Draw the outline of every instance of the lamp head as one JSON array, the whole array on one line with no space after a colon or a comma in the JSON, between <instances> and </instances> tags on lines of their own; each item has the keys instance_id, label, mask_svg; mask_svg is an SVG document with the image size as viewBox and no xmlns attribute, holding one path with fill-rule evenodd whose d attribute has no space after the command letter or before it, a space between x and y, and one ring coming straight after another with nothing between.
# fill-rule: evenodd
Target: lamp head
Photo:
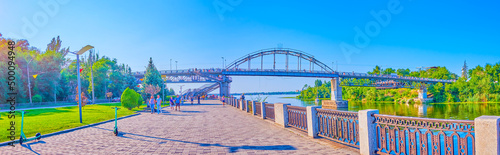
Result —
<instances>
[{"instance_id":1,"label":"lamp head","mask_svg":"<svg viewBox=\"0 0 500 155\"><path fill-rule=\"evenodd\" d=\"M94 46L88 45L84 47L83 48L75 54L80 55L81 55L88 51L89 50L95 47L92 47Z\"/></svg>"}]
</instances>

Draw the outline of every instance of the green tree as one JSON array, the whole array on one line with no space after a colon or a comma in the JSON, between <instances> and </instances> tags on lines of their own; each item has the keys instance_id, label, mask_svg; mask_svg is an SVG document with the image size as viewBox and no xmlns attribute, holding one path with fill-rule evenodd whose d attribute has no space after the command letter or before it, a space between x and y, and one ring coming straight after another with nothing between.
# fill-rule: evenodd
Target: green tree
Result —
<instances>
[{"instance_id":1,"label":"green tree","mask_svg":"<svg viewBox=\"0 0 500 155\"><path fill-rule=\"evenodd\" d=\"M393 68L385 68L387 69L383 70L382 74L385 75L389 75L393 73L397 73L396 72Z\"/></svg>"},{"instance_id":2,"label":"green tree","mask_svg":"<svg viewBox=\"0 0 500 155\"><path fill-rule=\"evenodd\" d=\"M158 93L164 91L163 90L163 89L164 88L159 86L162 86L163 82L161 78L161 76L159 72L155 66L151 57L150 60L146 69L146 72L144 76L143 83L144 85L148 85L157 86L161 88L159 92L152 95L159 95ZM146 93L143 89L141 93L146 94ZM148 97L150 96L146 96L144 97Z\"/></svg>"},{"instance_id":3,"label":"green tree","mask_svg":"<svg viewBox=\"0 0 500 155\"><path fill-rule=\"evenodd\" d=\"M369 72L367 73L372 75L375 74L381 74L381 67L377 65L376 65L372 72Z\"/></svg>"}]
</instances>

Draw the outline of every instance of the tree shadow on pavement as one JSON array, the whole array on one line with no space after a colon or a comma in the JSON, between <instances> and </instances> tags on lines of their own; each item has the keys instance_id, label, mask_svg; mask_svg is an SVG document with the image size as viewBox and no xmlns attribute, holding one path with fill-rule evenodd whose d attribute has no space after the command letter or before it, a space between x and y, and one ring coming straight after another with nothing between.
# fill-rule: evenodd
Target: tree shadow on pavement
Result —
<instances>
[{"instance_id":1,"label":"tree shadow on pavement","mask_svg":"<svg viewBox=\"0 0 500 155\"><path fill-rule=\"evenodd\" d=\"M249 150L277 150L275 151L282 150L297 150L294 146L288 145L280 145L260 146L250 146L246 145L238 146L233 146L223 145L216 143L215 144L207 143L192 142L188 141L178 140L166 138L156 137L144 135L136 134L132 133L120 132L118 136L119 137L136 140L151 142L155 142L154 141L146 140L145 139L133 138L125 136L126 135L130 135L142 137L168 141L185 143L190 144L195 144L204 147L211 147L209 146L222 147L227 148L229 153L233 153L238 152L238 150L244 149ZM92 127L95 128L105 130L112 132L114 130L97 127ZM159 144L163 144L166 142L159 142Z\"/></svg>"},{"instance_id":2,"label":"tree shadow on pavement","mask_svg":"<svg viewBox=\"0 0 500 155\"><path fill-rule=\"evenodd\" d=\"M38 155L41 155L39 153L33 150L32 151L31 145L38 144L40 143L43 144L47 143L44 141L36 141L38 142L28 143L22 144L21 146L26 148L33 152L34 153Z\"/></svg>"}]
</instances>

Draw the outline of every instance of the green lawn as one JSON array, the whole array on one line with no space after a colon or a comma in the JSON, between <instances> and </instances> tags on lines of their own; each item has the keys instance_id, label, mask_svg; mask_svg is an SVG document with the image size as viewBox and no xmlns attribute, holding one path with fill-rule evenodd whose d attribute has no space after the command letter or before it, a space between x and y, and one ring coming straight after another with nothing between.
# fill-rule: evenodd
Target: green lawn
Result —
<instances>
[{"instance_id":1,"label":"green lawn","mask_svg":"<svg viewBox=\"0 0 500 155\"><path fill-rule=\"evenodd\" d=\"M39 131L42 135L55 132L90 124L96 123L112 119L115 117L114 111L111 107L117 106L122 108L118 110L118 117L135 114L135 111L143 110L144 104L139 108L135 108L131 110L121 107L121 103L112 103L108 104L103 104L87 105L82 108L83 123L79 123L79 113L78 106L55 108L50 108L30 110L28 114L25 114L24 123L24 131L27 137L33 137ZM15 119L8 119L6 112L2 112L0 119L0 133L1 131L0 142L10 141L7 137L8 132L7 129L10 128L10 121ZM21 116L20 112L16 112L15 120L16 122L16 137L19 138L21 125Z\"/></svg>"}]
</instances>

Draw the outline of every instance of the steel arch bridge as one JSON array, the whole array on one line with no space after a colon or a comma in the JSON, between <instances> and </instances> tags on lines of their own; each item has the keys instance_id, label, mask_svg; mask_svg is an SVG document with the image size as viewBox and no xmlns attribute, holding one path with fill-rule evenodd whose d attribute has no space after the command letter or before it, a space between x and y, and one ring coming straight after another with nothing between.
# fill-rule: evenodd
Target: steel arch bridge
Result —
<instances>
[{"instance_id":1,"label":"steel arch bridge","mask_svg":"<svg viewBox=\"0 0 500 155\"><path fill-rule=\"evenodd\" d=\"M456 80L446 80L423 78L408 77L388 75L372 75L364 73L344 72L337 72L307 53L297 50L285 48L272 48L257 51L246 55L237 59L228 65L223 69L200 69L172 70L160 71L160 75L165 76L166 83L216 83L204 85L203 88L186 90L183 94L186 96L195 96L201 94L206 94L220 87L220 95L228 96L230 87L232 80L229 76L268 76L291 77L304 77L327 78L332 79L332 100L341 100L341 94L335 97L333 91L341 90L341 86L376 87L382 89L407 88L425 88L422 92L426 92L426 87L433 84L440 83L450 83ZM276 69L276 55L285 55L286 59L284 69ZM264 56L273 56L273 62L272 68L264 68ZM292 69L290 66L290 57L297 57L297 68ZM252 68L251 64L252 60L257 61L260 59L260 65L256 68ZM134 75L138 78L142 78L146 72L135 72ZM302 61L309 62L309 65L307 69L302 68ZM245 65L249 66L242 68L240 67ZM318 68L315 70L315 65Z\"/></svg>"},{"instance_id":2,"label":"steel arch bridge","mask_svg":"<svg viewBox=\"0 0 500 155\"><path fill-rule=\"evenodd\" d=\"M314 58L315 57L307 53L297 50L285 48L274 48L272 49L265 49L254 52L235 60L235 61L229 64L229 65L225 68L230 70L233 69L238 69L240 65L241 65L246 62L247 62L248 66L248 70L251 70L251 61L252 59L256 59L261 58L261 67L260 65L261 70L264 70L263 64L264 60L264 56L269 55L273 55L274 59L273 60L273 70L276 70L276 55L286 55L286 69L288 72L289 68L289 56L293 56L297 57L297 70L301 70L302 69L302 65L301 61L304 60L309 61L309 71L315 70L314 69L314 65L320 66L319 67L323 70L321 71L332 72L334 71L328 66Z\"/></svg>"}]
</instances>

